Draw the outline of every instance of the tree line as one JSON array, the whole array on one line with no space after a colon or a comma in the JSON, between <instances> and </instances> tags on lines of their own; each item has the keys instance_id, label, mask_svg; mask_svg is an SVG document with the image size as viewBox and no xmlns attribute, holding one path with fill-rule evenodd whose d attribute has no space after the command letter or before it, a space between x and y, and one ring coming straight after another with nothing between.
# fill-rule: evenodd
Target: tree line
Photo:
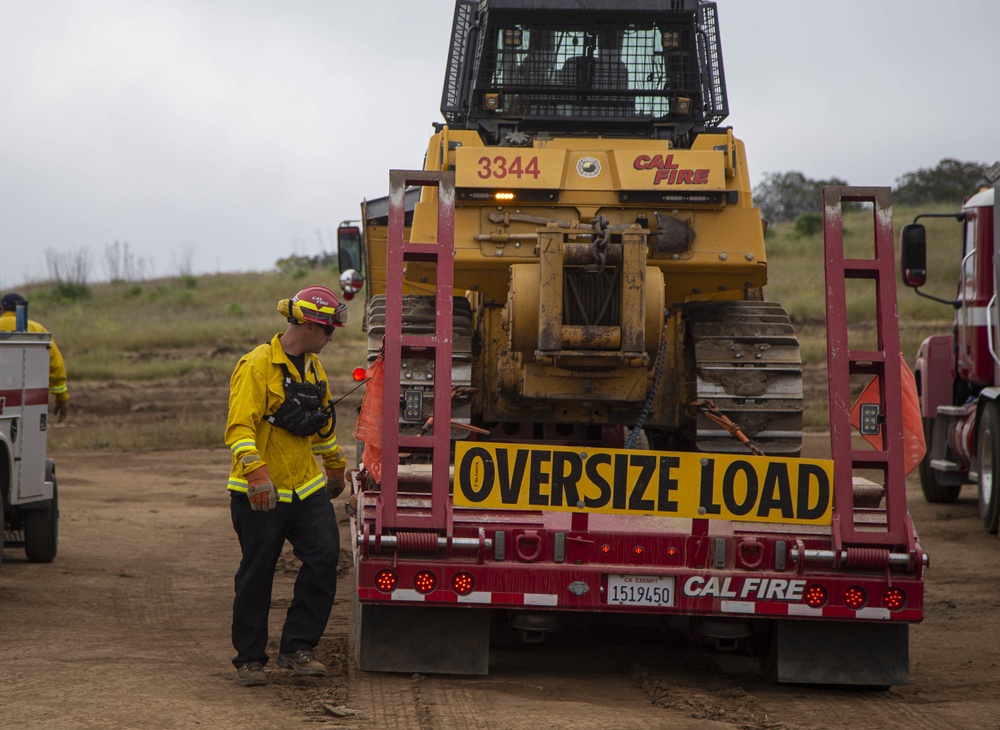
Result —
<instances>
[{"instance_id":1,"label":"tree line","mask_svg":"<svg viewBox=\"0 0 1000 730\"><path fill-rule=\"evenodd\" d=\"M935 168L924 168L902 175L891 190L894 205L920 206L932 203L960 203L986 183L985 173L989 166L983 163L962 161L945 158ZM822 189L827 186L845 186L847 182L838 178L816 180L808 178L800 171L779 173L766 173L754 192L754 202L760 208L763 218L772 223L795 220L803 214L822 212Z\"/></svg>"}]
</instances>

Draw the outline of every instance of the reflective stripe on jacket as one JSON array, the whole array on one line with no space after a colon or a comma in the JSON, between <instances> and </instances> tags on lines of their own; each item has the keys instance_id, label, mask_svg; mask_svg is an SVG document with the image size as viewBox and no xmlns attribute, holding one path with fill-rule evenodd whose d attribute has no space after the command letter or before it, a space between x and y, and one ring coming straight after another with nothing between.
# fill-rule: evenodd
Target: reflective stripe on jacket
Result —
<instances>
[{"instance_id":1,"label":"reflective stripe on jacket","mask_svg":"<svg viewBox=\"0 0 1000 730\"><path fill-rule=\"evenodd\" d=\"M49 390L56 398L56 402L63 403L69 400L67 381L67 375L64 360L53 338L50 342L49 383ZM0 315L0 331L14 331L16 327L16 312L8 311ZM27 331L47 333L49 331L36 321L29 319L27 325Z\"/></svg>"},{"instance_id":2,"label":"reflective stripe on jacket","mask_svg":"<svg viewBox=\"0 0 1000 730\"><path fill-rule=\"evenodd\" d=\"M320 455L326 468L338 468L346 465L335 435L300 437L270 424L265 418L276 413L285 396L283 364L295 380L301 382L301 377L281 347L279 333L268 344L262 344L241 358L234 371L231 380L228 418L225 439L232 452L232 463L227 489L233 492L246 493L248 486L246 475L263 464L267 466L270 478L277 488L279 502L291 502L293 492L302 500L324 487L326 479L314 456ZM326 380L326 374L317 356L307 352L305 358L306 380L313 383ZM327 385L323 403L330 401L330 391Z\"/></svg>"}]
</instances>

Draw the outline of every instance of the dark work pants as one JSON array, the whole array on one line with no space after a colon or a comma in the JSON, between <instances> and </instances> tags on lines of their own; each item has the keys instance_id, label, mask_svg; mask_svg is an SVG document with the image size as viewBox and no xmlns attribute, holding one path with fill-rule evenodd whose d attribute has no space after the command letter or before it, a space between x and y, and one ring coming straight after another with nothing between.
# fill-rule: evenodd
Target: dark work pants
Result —
<instances>
[{"instance_id":1,"label":"dark work pants","mask_svg":"<svg viewBox=\"0 0 1000 730\"><path fill-rule=\"evenodd\" d=\"M252 660L267 663L268 620L275 569L286 539L292 544L295 555L302 563L295 582L293 598L287 612L279 647L281 653L314 649L326 627L335 597L339 551L339 533L333 506L322 488L303 501L294 495L292 503L278 503L275 509L265 512L252 510L246 494L234 494L231 498L232 521L242 549L242 558L235 580L235 597L233 605L232 639L237 655L233 660L235 667Z\"/></svg>"}]
</instances>

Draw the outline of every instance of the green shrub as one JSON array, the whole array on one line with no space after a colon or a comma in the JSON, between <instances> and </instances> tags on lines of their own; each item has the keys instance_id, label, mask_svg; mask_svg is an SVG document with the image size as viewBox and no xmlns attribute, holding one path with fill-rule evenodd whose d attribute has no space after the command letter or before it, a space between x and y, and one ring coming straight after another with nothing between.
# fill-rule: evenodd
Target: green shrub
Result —
<instances>
[{"instance_id":1,"label":"green shrub","mask_svg":"<svg viewBox=\"0 0 1000 730\"><path fill-rule=\"evenodd\" d=\"M52 291L51 295L54 300L61 303L69 303L92 298L92 293L91 288L87 285L68 282L62 282L56 284Z\"/></svg>"},{"instance_id":2,"label":"green shrub","mask_svg":"<svg viewBox=\"0 0 1000 730\"><path fill-rule=\"evenodd\" d=\"M823 228L823 218L821 214L817 212L805 212L796 217L794 224L794 231L798 236L807 237L814 236L822 232Z\"/></svg>"}]
</instances>

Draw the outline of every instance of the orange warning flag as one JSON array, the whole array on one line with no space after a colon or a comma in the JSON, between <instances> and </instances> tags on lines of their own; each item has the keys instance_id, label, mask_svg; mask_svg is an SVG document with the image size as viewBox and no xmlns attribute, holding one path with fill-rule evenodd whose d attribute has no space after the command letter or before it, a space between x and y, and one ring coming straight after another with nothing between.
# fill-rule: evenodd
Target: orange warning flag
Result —
<instances>
[{"instance_id":1,"label":"orange warning flag","mask_svg":"<svg viewBox=\"0 0 1000 730\"><path fill-rule=\"evenodd\" d=\"M382 414L384 386L384 358L381 352L366 372L368 382L354 435L355 439L364 443L364 449L362 453L362 464L376 483L381 483L382 469Z\"/></svg>"},{"instance_id":2,"label":"orange warning flag","mask_svg":"<svg viewBox=\"0 0 1000 730\"><path fill-rule=\"evenodd\" d=\"M926 449L915 379L901 353L900 357L904 453L904 470L907 475L919 465L925 454ZM876 376L865 388L852 408L850 418L852 426L860 431L860 412L862 404L870 403L881 404L881 399L878 379ZM862 435L877 450L883 449L881 433L877 435Z\"/></svg>"}]
</instances>

